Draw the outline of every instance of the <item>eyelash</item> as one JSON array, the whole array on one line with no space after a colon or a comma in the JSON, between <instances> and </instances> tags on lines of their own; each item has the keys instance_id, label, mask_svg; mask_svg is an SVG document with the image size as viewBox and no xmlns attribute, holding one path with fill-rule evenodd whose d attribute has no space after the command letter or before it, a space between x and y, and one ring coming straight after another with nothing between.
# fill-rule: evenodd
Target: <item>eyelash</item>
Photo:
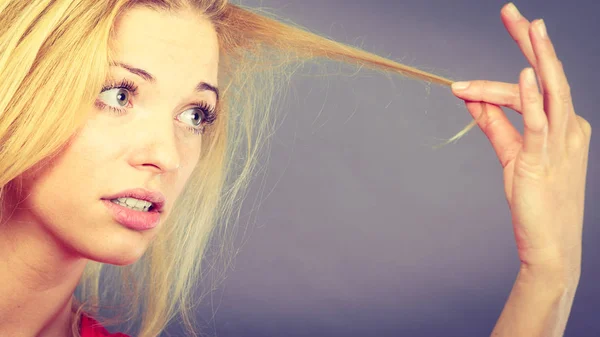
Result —
<instances>
[{"instance_id":1,"label":"eyelash","mask_svg":"<svg viewBox=\"0 0 600 337\"><path fill-rule=\"evenodd\" d=\"M185 110L195 109L200 111L204 116L201 127L185 126L189 131L197 135L204 134L206 127L213 124L217 117L216 113L216 109L205 102L202 101L198 102L193 102L191 108ZM134 82L124 79L119 82L111 82L103 86L100 93L113 89L125 89L135 98L138 94L138 87ZM124 115L126 108L118 108L108 105L97 98L95 105L100 109L107 109L118 115Z\"/></svg>"}]
</instances>

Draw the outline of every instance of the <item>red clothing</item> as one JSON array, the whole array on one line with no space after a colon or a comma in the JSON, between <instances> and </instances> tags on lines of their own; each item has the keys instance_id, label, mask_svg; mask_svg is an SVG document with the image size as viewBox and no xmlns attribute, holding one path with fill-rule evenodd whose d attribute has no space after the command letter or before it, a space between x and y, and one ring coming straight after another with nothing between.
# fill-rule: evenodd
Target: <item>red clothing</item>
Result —
<instances>
[{"instance_id":1,"label":"red clothing","mask_svg":"<svg viewBox=\"0 0 600 337\"><path fill-rule=\"evenodd\" d=\"M111 334L101 325L94 319L84 314L83 313L81 319L80 332L82 337L131 337L125 334L121 333Z\"/></svg>"}]
</instances>

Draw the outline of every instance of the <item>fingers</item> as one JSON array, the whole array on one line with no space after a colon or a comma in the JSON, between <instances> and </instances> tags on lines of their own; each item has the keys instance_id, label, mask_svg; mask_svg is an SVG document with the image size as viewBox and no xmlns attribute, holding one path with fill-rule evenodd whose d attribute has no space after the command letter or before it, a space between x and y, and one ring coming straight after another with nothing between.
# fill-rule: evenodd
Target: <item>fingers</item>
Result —
<instances>
[{"instance_id":1,"label":"fingers","mask_svg":"<svg viewBox=\"0 0 600 337\"><path fill-rule=\"evenodd\" d=\"M541 87L540 89L543 94L548 105L545 107L548 115L549 131L557 141L562 141L567 137L568 125L576 120L568 83L561 64L556 55L553 45L547 37L547 33L542 20L537 20L531 23L519 13L518 9L511 2L501 9L501 19L508 32L518 45L528 61L534 69Z\"/></svg>"},{"instance_id":2,"label":"fingers","mask_svg":"<svg viewBox=\"0 0 600 337\"><path fill-rule=\"evenodd\" d=\"M536 162L530 164L539 164L544 159L543 155L547 154L548 126L548 121L544 109L543 97L539 92L534 71L531 67L521 71L519 85L521 92L521 96L524 124L523 149L523 153L536 160Z\"/></svg>"},{"instance_id":3,"label":"fingers","mask_svg":"<svg viewBox=\"0 0 600 337\"><path fill-rule=\"evenodd\" d=\"M550 137L558 143L564 142L566 138L567 128L567 122L571 119L575 117L569 85L561 63L558 59L554 48L547 34L543 20L536 20L531 26L529 32L535 54L538 67L538 74L540 78L543 89L544 97L544 107L548 116L549 129Z\"/></svg>"},{"instance_id":4,"label":"fingers","mask_svg":"<svg viewBox=\"0 0 600 337\"><path fill-rule=\"evenodd\" d=\"M482 81L473 81L467 90L456 90L453 84L453 92L460 98L473 101L483 101L498 105L507 107L521 113L521 101L518 84L511 84L498 82ZM514 4L508 3L501 9L501 19L511 37L516 42L530 64L537 70L537 59L530 39L529 32L531 24L526 18L522 16Z\"/></svg>"},{"instance_id":5,"label":"fingers","mask_svg":"<svg viewBox=\"0 0 600 337\"><path fill-rule=\"evenodd\" d=\"M487 114L479 120L478 125L489 140L496 153L503 168L515 158L519 151L523 140L520 134L511 123L508 119L505 114L499 106L483 102L466 101L466 105L473 118L477 120L481 113Z\"/></svg>"},{"instance_id":6,"label":"fingers","mask_svg":"<svg viewBox=\"0 0 600 337\"><path fill-rule=\"evenodd\" d=\"M484 80L467 81L468 87L465 89L460 89L455 85L461 82L457 82L453 83L452 88L454 94L458 97L464 100L480 102L486 102L497 105L507 107L520 113L521 113L521 102L519 84L496 82Z\"/></svg>"},{"instance_id":7,"label":"fingers","mask_svg":"<svg viewBox=\"0 0 600 337\"><path fill-rule=\"evenodd\" d=\"M501 11L501 19L509 34L517 44L528 61L536 70L537 68L536 59L528 32L529 32L530 22L524 17L520 13L513 3L509 3L503 7Z\"/></svg>"},{"instance_id":8,"label":"fingers","mask_svg":"<svg viewBox=\"0 0 600 337\"><path fill-rule=\"evenodd\" d=\"M522 145L524 154L528 154L541 160L547 159L549 153L548 147L559 149L567 144L580 144L581 136L592 131L588 123L582 123L574 110L570 88L563 67L549 38L542 20L536 20L531 23L521 16L511 3L502 9L501 18L510 34L517 43L533 68L528 68L521 72L518 84L487 81L474 81L462 83L468 85L466 89L459 89L456 82L452 86L453 93L467 103L467 107L476 120L485 109L489 115L477 122L491 142L503 166L512 160ZM525 131L522 138L498 106L508 107L522 114L525 122Z\"/></svg>"}]
</instances>

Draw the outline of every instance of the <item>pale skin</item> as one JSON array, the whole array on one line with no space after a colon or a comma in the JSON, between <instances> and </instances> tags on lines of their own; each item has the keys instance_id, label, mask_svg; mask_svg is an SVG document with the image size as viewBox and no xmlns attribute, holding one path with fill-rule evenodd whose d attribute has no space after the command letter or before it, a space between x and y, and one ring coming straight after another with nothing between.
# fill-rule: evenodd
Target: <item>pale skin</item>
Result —
<instances>
[{"instance_id":1,"label":"pale skin","mask_svg":"<svg viewBox=\"0 0 600 337\"><path fill-rule=\"evenodd\" d=\"M492 333L493 336L563 336L580 276L585 187L591 128L590 124L575 112L566 75L541 20L528 22L510 2L501 9L501 18L509 33L517 43L534 70L540 83L541 93L536 84L536 77L528 68L521 72L518 84L503 83L488 81L471 81L468 89L461 91L452 89L456 96L466 101L467 108L475 118L482 112L481 105L485 104L488 115L478 124L490 141L504 169L504 181L506 196L512 215L513 227L521 268L508 301ZM524 122L524 134L520 135L499 106L508 107L523 115Z\"/></svg>"},{"instance_id":2,"label":"pale skin","mask_svg":"<svg viewBox=\"0 0 600 337\"><path fill-rule=\"evenodd\" d=\"M150 82L122 67L112 66L109 77L118 82L125 79L138 85L138 95L131 97L125 114L119 116L108 109L93 107L86 125L68 147L49 168L25 178L27 199L14 197L10 202L21 201L13 216L0 232L0 336L27 337L67 336L71 317L72 295L88 260L121 265L129 264L139 259L156 235L189 177L201 154L202 137L187 129L194 125L190 119L190 105L201 101L214 106L217 99L215 93L209 90L198 92L194 88L202 81L217 87L218 42L212 23L190 11L171 16L161 12L137 8L132 10L117 23L116 60L150 73L156 79ZM158 227L145 231L134 231L114 222L99 198L125 190L139 187L159 191L166 196L166 206ZM104 103L116 107L120 106L117 100L119 89L111 89L98 96Z\"/></svg>"},{"instance_id":3,"label":"pale skin","mask_svg":"<svg viewBox=\"0 0 600 337\"><path fill-rule=\"evenodd\" d=\"M117 80L125 77L139 85L140 96L132 99L132 107L122 117L95 108L87 125L51 167L28 179L27 196L12 219L0 232L0 324L0 334L19 337L40 336L67 336L72 294L87 261L92 260L116 264L130 264L140 257L156 234L157 229L141 233L124 228L108 218L101 207L94 204L104 195L139 186L160 190L167 196L167 213L188 179L200 153L201 137L189 134L180 120L175 119L192 101L205 100L210 104L216 104L216 96L210 92L197 93L192 90L200 80L217 85L218 51L215 31L208 22L190 14L171 16L135 8L120 23L117 36L118 56L122 61L153 74L156 79L152 84L122 68L111 69ZM467 91L452 91L464 101L473 117L478 117L484 103L488 114L479 125L489 139L504 169L505 191L511 212L521 268L513 289L493 332L492 336L562 336L580 275L584 196L591 127L584 119L575 114L566 77L549 39L545 39L536 31L539 21L531 23L522 17L513 17L508 4L501 11L501 17L510 35L514 37L539 78L543 95L534 84L528 84L526 70L521 73L518 84L474 80ZM522 114L525 122L525 135L520 135L499 107L506 106ZM67 218L70 209L86 210Z\"/></svg>"}]
</instances>

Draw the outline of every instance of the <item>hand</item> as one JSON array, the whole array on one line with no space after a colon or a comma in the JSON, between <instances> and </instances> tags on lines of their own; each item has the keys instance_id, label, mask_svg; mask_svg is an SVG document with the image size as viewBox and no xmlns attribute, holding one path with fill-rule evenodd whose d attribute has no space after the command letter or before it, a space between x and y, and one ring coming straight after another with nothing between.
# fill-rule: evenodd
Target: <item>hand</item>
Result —
<instances>
[{"instance_id":1,"label":"hand","mask_svg":"<svg viewBox=\"0 0 600 337\"><path fill-rule=\"evenodd\" d=\"M478 124L491 143L504 169L503 173L506 196L512 215L513 228L522 269L535 273L559 273L571 280L578 281L580 271L585 189L591 126L585 119L575 113L566 76L549 38L544 38L542 19L531 23L517 12L511 12L512 4L508 4L501 10L501 18L506 28L533 68L526 68L521 72L518 84L514 84L486 81L471 81L468 89L460 91L453 88L454 94L465 101L468 110L475 119L482 113L487 113ZM524 136L520 134L506 117L500 106L508 107L522 114L524 121ZM538 90L534 69L543 93Z\"/></svg>"}]
</instances>

